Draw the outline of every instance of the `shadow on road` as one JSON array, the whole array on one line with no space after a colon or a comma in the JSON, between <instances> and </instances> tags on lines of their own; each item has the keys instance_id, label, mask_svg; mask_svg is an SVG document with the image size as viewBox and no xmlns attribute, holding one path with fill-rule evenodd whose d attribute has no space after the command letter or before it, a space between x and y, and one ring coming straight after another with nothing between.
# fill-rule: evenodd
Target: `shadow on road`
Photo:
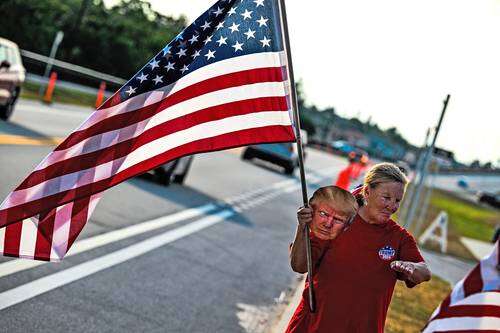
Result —
<instances>
[{"instance_id":1,"label":"shadow on road","mask_svg":"<svg viewBox=\"0 0 500 333\"><path fill-rule=\"evenodd\" d=\"M213 203L221 207L219 209L233 209L233 207L225 203L214 197L188 186L175 184L164 186L157 183L155 177L150 173L145 173L127 181L134 186L135 186L156 196L164 199L169 202L173 203L186 208L190 208L199 206L210 203ZM252 227L253 223L241 214L236 212L234 215L226 221L248 227Z\"/></svg>"},{"instance_id":2,"label":"shadow on road","mask_svg":"<svg viewBox=\"0 0 500 333\"><path fill-rule=\"evenodd\" d=\"M48 136L42 133L28 128L18 124L12 123L13 122L0 121L0 134L7 134L14 135L31 137L36 138L49 138Z\"/></svg>"}]
</instances>

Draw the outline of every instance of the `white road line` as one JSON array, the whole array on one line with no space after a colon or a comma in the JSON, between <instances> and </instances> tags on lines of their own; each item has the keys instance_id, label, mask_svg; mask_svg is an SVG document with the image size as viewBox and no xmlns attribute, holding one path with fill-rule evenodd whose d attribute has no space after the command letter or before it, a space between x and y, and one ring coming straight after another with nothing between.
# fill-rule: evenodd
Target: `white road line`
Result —
<instances>
[{"instance_id":1,"label":"white road line","mask_svg":"<svg viewBox=\"0 0 500 333\"><path fill-rule=\"evenodd\" d=\"M102 234L76 242L66 255L66 257L78 254L118 241L170 225L192 218L207 214L216 209L216 205L211 203L199 207L193 208L166 216ZM289 193L295 191L300 187L300 183L295 179L288 179L270 185L269 187L261 188L223 200L225 203L234 205L234 211L238 213L256 206L265 202L280 194L275 192L281 190L281 193ZM0 278L45 264L48 262L22 259L16 259L0 264ZM317 181L318 177L309 174L306 178L310 181ZM252 197L257 196L270 190L272 191L257 199L250 200ZM3 235L2 232L6 228L0 229L0 239ZM332 168L322 170L323 173L328 171Z\"/></svg>"},{"instance_id":2,"label":"white road line","mask_svg":"<svg viewBox=\"0 0 500 333\"><path fill-rule=\"evenodd\" d=\"M76 242L66 255L66 257L87 251L127 238L160 228L203 215L215 210L217 206L213 204L207 204L199 207L187 209L183 211L134 225L95 236ZM0 278L18 272L45 264L47 262L22 259L16 259L0 264Z\"/></svg>"},{"instance_id":3,"label":"white road line","mask_svg":"<svg viewBox=\"0 0 500 333\"><path fill-rule=\"evenodd\" d=\"M1 293L0 294L0 310L7 308L47 292L119 264L139 256L184 237L221 222L235 214L230 210L224 210L217 213L186 225L163 233L122 249L67 269L33 281Z\"/></svg>"}]
</instances>

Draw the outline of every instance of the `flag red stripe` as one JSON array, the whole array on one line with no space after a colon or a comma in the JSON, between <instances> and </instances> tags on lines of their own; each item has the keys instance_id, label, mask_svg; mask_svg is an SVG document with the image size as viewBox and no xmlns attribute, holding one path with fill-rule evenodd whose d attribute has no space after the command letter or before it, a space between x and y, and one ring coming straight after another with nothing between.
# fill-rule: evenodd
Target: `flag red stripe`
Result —
<instances>
[{"instance_id":1,"label":"flag red stripe","mask_svg":"<svg viewBox=\"0 0 500 333\"><path fill-rule=\"evenodd\" d=\"M468 275L464 281L463 285L464 293L464 298L472 294L479 292L483 289L483 283L481 273L481 265L478 264Z\"/></svg>"},{"instance_id":2,"label":"flag red stripe","mask_svg":"<svg viewBox=\"0 0 500 333\"><path fill-rule=\"evenodd\" d=\"M194 153L201 153L231 148L246 145L270 142L289 142L293 140L294 136L293 131L291 126L274 125L248 129L228 133L191 142L169 150L164 153L145 160L110 177L78 188L62 192L31 201L12 207L0 211L0 221L5 221L4 223L9 224L61 205L74 200L97 193L137 175L157 167L167 161Z\"/></svg>"},{"instance_id":3,"label":"flag red stripe","mask_svg":"<svg viewBox=\"0 0 500 333\"><path fill-rule=\"evenodd\" d=\"M94 167L113 160L127 155L141 146L157 139L202 123L221 119L233 116L266 111L287 111L288 107L286 97L265 97L263 98L252 99L229 103L212 107L192 113L187 117L180 117L169 121L145 131L136 137L116 144L94 152L75 156L53 164L43 169L32 172L18 187L16 190L20 190L28 188L53 178Z\"/></svg>"},{"instance_id":4,"label":"flag red stripe","mask_svg":"<svg viewBox=\"0 0 500 333\"><path fill-rule=\"evenodd\" d=\"M5 232L4 244L3 255L8 256L12 256L19 257L19 250L21 238L22 225L22 221L18 222L20 223L15 223L7 226ZM31 214L34 215L36 214Z\"/></svg>"},{"instance_id":5,"label":"flag red stripe","mask_svg":"<svg viewBox=\"0 0 500 333\"><path fill-rule=\"evenodd\" d=\"M72 216L69 234L68 241L67 249L69 249L76 239L79 234L82 230L88 219L88 210L90 202L91 196L87 196L75 201L72 208Z\"/></svg>"},{"instance_id":6,"label":"flag red stripe","mask_svg":"<svg viewBox=\"0 0 500 333\"><path fill-rule=\"evenodd\" d=\"M458 305L449 307L445 310L440 312L434 319L446 318L451 317L482 317L486 316L493 317L500 317L500 306L490 305Z\"/></svg>"},{"instance_id":7,"label":"flag red stripe","mask_svg":"<svg viewBox=\"0 0 500 333\"><path fill-rule=\"evenodd\" d=\"M45 216L41 214L38 225L37 230L36 244L35 247L34 258L40 260L49 260L51 252L52 246L52 241L54 225L56 214L56 209L53 209Z\"/></svg>"},{"instance_id":8,"label":"flag red stripe","mask_svg":"<svg viewBox=\"0 0 500 333\"><path fill-rule=\"evenodd\" d=\"M158 102L141 108L138 110L131 111L106 118L90 127L80 131L76 131L69 135L55 150L64 150L92 136L125 127L151 117L162 110L179 103L204 94L228 88L256 83L269 82L279 82L283 81L282 67L270 67L268 68L261 68L231 73L201 81L180 90ZM138 95L136 98L142 98Z\"/></svg>"}]
</instances>

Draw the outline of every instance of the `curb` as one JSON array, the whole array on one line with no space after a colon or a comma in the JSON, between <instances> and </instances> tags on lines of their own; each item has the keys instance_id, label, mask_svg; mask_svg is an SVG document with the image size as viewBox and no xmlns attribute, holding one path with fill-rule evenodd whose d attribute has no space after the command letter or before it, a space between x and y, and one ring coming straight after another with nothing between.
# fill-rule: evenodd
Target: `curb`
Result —
<instances>
[{"instance_id":1,"label":"curb","mask_svg":"<svg viewBox=\"0 0 500 333\"><path fill-rule=\"evenodd\" d=\"M295 310L300 302L302 294L304 287L306 274L301 275L298 283L290 298L290 300L288 304L282 313L277 324L270 329L269 333L283 333L287 327L288 324Z\"/></svg>"}]
</instances>

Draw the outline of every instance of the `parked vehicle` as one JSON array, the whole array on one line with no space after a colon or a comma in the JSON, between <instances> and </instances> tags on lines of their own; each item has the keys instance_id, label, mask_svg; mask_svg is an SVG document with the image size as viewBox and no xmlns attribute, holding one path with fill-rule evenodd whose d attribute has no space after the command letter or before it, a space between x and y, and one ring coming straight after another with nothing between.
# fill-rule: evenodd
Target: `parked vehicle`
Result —
<instances>
[{"instance_id":1,"label":"parked vehicle","mask_svg":"<svg viewBox=\"0 0 500 333\"><path fill-rule=\"evenodd\" d=\"M154 174L160 183L166 186L170 185L172 183L183 184L187 175L193 159L193 156L186 156L162 165L154 170Z\"/></svg>"},{"instance_id":2,"label":"parked vehicle","mask_svg":"<svg viewBox=\"0 0 500 333\"><path fill-rule=\"evenodd\" d=\"M297 166L298 168L298 152L296 143L292 142L293 143L283 143L263 144L247 146L242 155L242 159L246 160L250 160L254 158L260 159L280 166L284 169L285 174L292 174ZM307 132L301 129L301 134L304 152L304 159L306 155L305 148L307 144Z\"/></svg>"},{"instance_id":3,"label":"parked vehicle","mask_svg":"<svg viewBox=\"0 0 500 333\"><path fill-rule=\"evenodd\" d=\"M15 104L20 93L21 86L25 78L25 69L23 66L18 46L14 43L6 39L0 38L0 119L7 120L12 114Z\"/></svg>"},{"instance_id":4,"label":"parked vehicle","mask_svg":"<svg viewBox=\"0 0 500 333\"><path fill-rule=\"evenodd\" d=\"M498 209L500 209L500 192L496 193L481 192L479 193L478 194L478 201L482 203L484 203Z\"/></svg>"}]
</instances>

